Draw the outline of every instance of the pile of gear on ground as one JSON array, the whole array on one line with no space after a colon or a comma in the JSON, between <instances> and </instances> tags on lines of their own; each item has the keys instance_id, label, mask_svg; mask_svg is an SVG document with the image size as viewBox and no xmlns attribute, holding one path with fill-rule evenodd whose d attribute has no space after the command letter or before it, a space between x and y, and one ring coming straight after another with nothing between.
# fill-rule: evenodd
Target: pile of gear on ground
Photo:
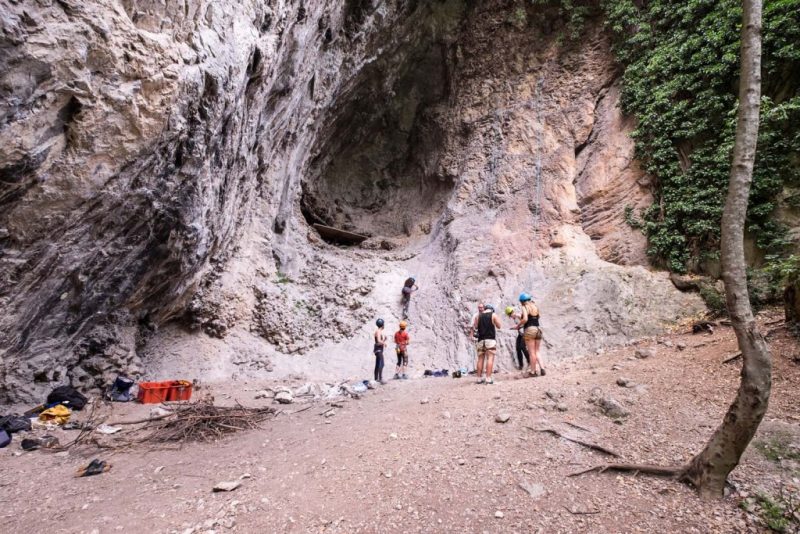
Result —
<instances>
[{"instance_id":1,"label":"pile of gear on ground","mask_svg":"<svg viewBox=\"0 0 800 534\"><path fill-rule=\"evenodd\" d=\"M26 411L20 415L15 413L0 417L0 448L7 447L12 441L14 434L23 433L26 437L22 439L20 445L23 450L28 451L44 448L60 448L59 438L48 433L36 437L35 431L50 432L57 429L68 430L86 430L86 424L70 421L73 412L83 410L91 401L72 386L64 385L51 390L45 402ZM194 383L184 380L175 380L163 382L142 382L138 384L138 392L135 397L132 392L135 382L127 377L118 376L105 393L106 400L125 403L135 399L144 404L158 403L169 401L190 400ZM102 433L112 433L113 429L101 424L96 430ZM87 474L96 474L97 466L89 466Z\"/></svg>"}]
</instances>

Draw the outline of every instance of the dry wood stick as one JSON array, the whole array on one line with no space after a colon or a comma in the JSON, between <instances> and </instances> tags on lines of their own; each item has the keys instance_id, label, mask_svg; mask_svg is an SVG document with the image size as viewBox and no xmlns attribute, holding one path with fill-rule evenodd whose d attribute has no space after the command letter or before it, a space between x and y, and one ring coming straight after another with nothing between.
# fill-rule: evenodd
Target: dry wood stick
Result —
<instances>
[{"instance_id":1,"label":"dry wood stick","mask_svg":"<svg viewBox=\"0 0 800 534\"><path fill-rule=\"evenodd\" d=\"M569 508L566 506L562 505L562 507L570 513L574 515L584 515L599 514L601 510L589 510L585 511L573 510Z\"/></svg>"},{"instance_id":2,"label":"dry wood stick","mask_svg":"<svg viewBox=\"0 0 800 534\"><path fill-rule=\"evenodd\" d=\"M588 429L573 423L566 421L564 421L564 423L575 428L586 432L590 432L591 433L592 431Z\"/></svg>"},{"instance_id":3,"label":"dry wood stick","mask_svg":"<svg viewBox=\"0 0 800 534\"><path fill-rule=\"evenodd\" d=\"M534 429L530 427L524 427L530 430L537 432L543 432L552 434L558 437L560 437L588 448L615 457L620 457L619 454L609 449L602 446L590 443L562 434L554 429Z\"/></svg>"},{"instance_id":4,"label":"dry wood stick","mask_svg":"<svg viewBox=\"0 0 800 534\"><path fill-rule=\"evenodd\" d=\"M216 423L218 426L236 431L246 430L248 428L246 427L239 427L222 423ZM248 427L251 429L254 427ZM218 435L220 434L217 430Z\"/></svg>"},{"instance_id":5,"label":"dry wood stick","mask_svg":"<svg viewBox=\"0 0 800 534\"><path fill-rule=\"evenodd\" d=\"M160 420L172 416L176 415L175 413L167 414L150 418L130 421L122 421L107 423L110 426L130 425L137 424L146 423Z\"/></svg>"},{"instance_id":6,"label":"dry wood stick","mask_svg":"<svg viewBox=\"0 0 800 534\"><path fill-rule=\"evenodd\" d=\"M296 414L310 409L315 406L314 405L314 404L310 404L310 405L306 407L295 411L290 413L289 415ZM327 412L322 412L325 413Z\"/></svg>"},{"instance_id":7,"label":"dry wood stick","mask_svg":"<svg viewBox=\"0 0 800 534\"><path fill-rule=\"evenodd\" d=\"M742 353L740 352L722 361L723 365L724 364L730 363L741 358L742 357Z\"/></svg>"},{"instance_id":8,"label":"dry wood stick","mask_svg":"<svg viewBox=\"0 0 800 534\"><path fill-rule=\"evenodd\" d=\"M579 476L591 472L602 473L606 471L631 472L648 474L657 476L670 477L677 477L684 472L684 467L666 467L650 465L630 464L606 464L608 465L597 466L568 475L570 477Z\"/></svg>"}]
</instances>

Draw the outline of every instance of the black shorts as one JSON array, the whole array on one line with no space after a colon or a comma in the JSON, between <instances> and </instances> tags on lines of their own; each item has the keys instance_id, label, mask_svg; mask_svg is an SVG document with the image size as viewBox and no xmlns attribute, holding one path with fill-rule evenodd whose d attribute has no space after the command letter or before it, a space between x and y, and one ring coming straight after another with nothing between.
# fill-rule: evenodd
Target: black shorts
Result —
<instances>
[{"instance_id":1,"label":"black shorts","mask_svg":"<svg viewBox=\"0 0 800 534\"><path fill-rule=\"evenodd\" d=\"M407 366L408 364L408 356L407 351L399 350L396 351L397 355L397 366Z\"/></svg>"}]
</instances>

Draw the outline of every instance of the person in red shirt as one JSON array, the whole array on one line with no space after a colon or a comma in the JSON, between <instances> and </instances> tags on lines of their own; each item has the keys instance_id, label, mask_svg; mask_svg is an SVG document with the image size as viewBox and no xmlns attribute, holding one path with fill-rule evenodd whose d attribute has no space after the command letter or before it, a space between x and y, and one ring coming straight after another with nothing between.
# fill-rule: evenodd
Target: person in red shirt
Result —
<instances>
[{"instance_id":1,"label":"person in red shirt","mask_svg":"<svg viewBox=\"0 0 800 534\"><path fill-rule=\"evenodd\" d=\"M408 364L408 349L407 349L410 339L408 332L406 331L407 325L406 321L401 321L399 325L399 329L394 336L394 340L396 345L397 363L394 379L409 379L406 373Z\"/></svg>"}]
</instances>

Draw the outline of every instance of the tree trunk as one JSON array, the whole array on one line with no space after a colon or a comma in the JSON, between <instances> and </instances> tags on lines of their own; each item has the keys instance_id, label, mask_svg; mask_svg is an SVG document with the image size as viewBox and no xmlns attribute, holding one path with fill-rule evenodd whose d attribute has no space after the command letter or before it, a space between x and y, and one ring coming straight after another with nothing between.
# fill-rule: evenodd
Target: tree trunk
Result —
<instances>
[{"instance_id":1,"label":"tree trunk","mask_svg":"<svg viewBox=\"0 0 800 534\"><path fill-rule=\"evenodd\" d=\"M691 461L683 475L684 479L693 484L703 497L721 497L728 474L738 465L739 459L754 435L767 409L771 385L771 359L767 345L757 329L748 298L743 236L749 193L756 150L759 121L762 0L743 0L743 21L741 39L741 67L736 135L728 191L721 224L721 257L727 307L743 358L743 365L739 390L722 423L703 450Z\"/></svg>"},{"instance_id":2,"label":"tree trunk","mask_svg":"<svg viewBox=\"0 0 800 534\"><path fill-rule=\"evenodd\" d=\"M800 323L800 281L796 280L788 280L783 294L785 315L785 323Z\"/></svg>"}]
</instances>

